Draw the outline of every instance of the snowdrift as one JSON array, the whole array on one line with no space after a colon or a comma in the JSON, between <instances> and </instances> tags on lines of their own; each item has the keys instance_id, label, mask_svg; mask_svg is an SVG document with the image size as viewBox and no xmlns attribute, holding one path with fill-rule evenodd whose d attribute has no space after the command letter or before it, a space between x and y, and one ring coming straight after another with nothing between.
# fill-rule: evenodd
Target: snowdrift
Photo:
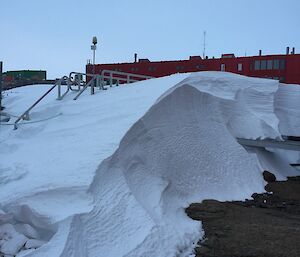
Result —
<instances>
[{"instance_id":1,"label":"snowdrift","mask_svg":"<svg viewBox=\"0 0 300 257\"><path fill-rule=\"evenodd\" d=\"M90 189L95 199L95 208L89 213L75 216L71 225L71 231L64 251L61 256L185 256L190 253L194 243L199 239L201 231L198 224L188 219L183 210L192 202L210 198L221 200L236 200L250 197L253 192L263 192L265 184L261 174L267 162L263 152L247 151L236 142L236 137L255 138L281 138L278 129L278 120L275 115L273 105L278 83L269 80L251 79L227 73L199 73L188 78L164 94L142 118L135 123L122 140L117 151L100 165ZM296 174L285 162L285 171L276 170L277 175Z\"/></svg>"},{"instance_id":2,"label":"snowdrift","mask_svg":"<svg viewBox=\"0 0 300 257\"><path fill-rule=\"evenodd\" d=\"M262 170L267 169L274 172L279 179L283 179L288 175L296 175L297 171L290 167L281 152L251 149L246 149L237 143L236 138L281 138L281 130L290 129L298 122L294 121L286 125L284 113L300 120L292 110L296 106L284 104L296 89L288 86L278 90L279 83L272 80L250 78L223 72L200 72L190 76L171 88L165 79L158 80L161 87L167 90L152 106L144 116L135 120L131 119L133 126L129 129L112 155L103 161L102 154L95 159L100 164L87 193L95 200L90 208L82 208L76 214L76 205L63 216L57 219L57 232L49 242L26 256L110 257L121 256L186 256L191 253L195 243L202 237L200 224L191 220L186 216L184 210L190 203L209 198L220 200L236 200L248 198L254 192L263 192L265 184L262 177ZM28 199L27 204L37 206L40 198L35 196L34 201ZM85 196L72 193L74 201L78 198L84 203ZM121 101L126 107L127 103L121 94L115 101ZM101 148L101 142L96 142L92 149ZM148 90L152 100L159 96ZM95 121L93 131L97 131L99 125ZM143 113L148 108L144 105ZM63 127L70 126L66 122ZM54 216L53 211L47 211ZM93 155L93 163L96 155ZM146 81L150 84L155 82Z\"/></svg>"}]
</instances>

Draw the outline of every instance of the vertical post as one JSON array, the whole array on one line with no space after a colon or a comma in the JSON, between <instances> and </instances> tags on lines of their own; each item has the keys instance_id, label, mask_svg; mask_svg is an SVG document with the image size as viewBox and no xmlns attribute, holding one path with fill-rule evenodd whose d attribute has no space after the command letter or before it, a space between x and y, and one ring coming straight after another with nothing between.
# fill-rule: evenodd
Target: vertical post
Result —
<instances>
[{"instance_id":1,"label":"vertical post","mask_svg":"<svg viewBox=\"0 0 300 257\"><path fill-rule=\"evenodd\" d=\"M93 79L91 86L91 94L94 94L94 89L96 81L95 76L95 53L97 46L96 48L97 42L97 38L98 37L94 36L92 41L93 45L92 44L91 48L93 51L93 76L92 81Z\"/></svg>"},{"instance_id":2,"label":"vertical post","mask_svg":"<svg viewBox=\"0 0 300 257\"><path fill-rule=\"evenodd\" d=\"M92 48L93 50L93 72L92 70L93 75L92 80L93 80L91 86L91 94L93 95L95 91L94 89L95 85L95 53L96 47L95 43L92 47L94 48Z\"/></svg>"},{"instance_id":3,"label":"vertical post","mask_svg":"<svg viewBox=\"0 0 300 257\"><path fill-rule=\"evenodd\" d=\"M0 113L2 109L2 74L3 64L1 60L0 63Z\"/></svg>"},{"instance_id":4,"label":"vertical post","mask_svg":"<svg viewBox=\"0 0 300 257\"><path fill-rule=\"evenodd\" d=\"M113 77L111 71L110 73L110 87L112 87L113 81Z\"/></svg>"},{"instance_id":5,"label":"vertical post","mask_svg":"<svg viewBox=\"0 0 300 257\"><path fill-rule=\"evenodd\" d=\"M93 47L93 75L95 75L95 55L96 47L97 46Z\"/></svg>"},{"instance_id":6,"label":"vertical post","mask_svg":"<svg viewBox=\"0 0 300 257\"><path fill-rule=\"evenodd\" d=\"M61 100L61 81L59 81L58 84L58 96L57 100Z\"/></svg>"}]
</instances>

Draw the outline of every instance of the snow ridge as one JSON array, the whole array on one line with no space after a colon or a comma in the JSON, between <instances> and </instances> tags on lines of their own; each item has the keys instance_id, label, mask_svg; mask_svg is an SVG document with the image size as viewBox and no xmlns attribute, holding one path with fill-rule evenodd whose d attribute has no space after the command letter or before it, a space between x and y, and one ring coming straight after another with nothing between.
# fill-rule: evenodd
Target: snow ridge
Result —
<instances>
[{"instance_id":1,"label":"snow ridge","mask_svg":"<svg viewBox=\"0 0 300 257\"><path fill-rule=\"evenodd\" d=\"M133 125L123 138L117 151L100 165L89 191L93 194L95 201L94 209L89 213L76 216L73 220L69 237L62 256L176 256L186 256L187 252L192 252L193 245L201 236L201 229L198 223L188 219L184 212L184 208L194 201L210 198L221 200L237 200L247 198L254 192L263 192L265 184L261 175L262 167L255 154L251 154L236 142L235 136L254 138L261 137L279 138L280 134L277 128L278 120L273 111L273 102L278 83L269 80L263 81L225 73L221 74L199 73L188 78L165 93L147 113ZM259 100L254 101L259 94ZM207 89L209 82L211 87ZM221 91L226 92L225 96ZM262 85L268 89L263 89Z\"/></svg>"}]
</instances>

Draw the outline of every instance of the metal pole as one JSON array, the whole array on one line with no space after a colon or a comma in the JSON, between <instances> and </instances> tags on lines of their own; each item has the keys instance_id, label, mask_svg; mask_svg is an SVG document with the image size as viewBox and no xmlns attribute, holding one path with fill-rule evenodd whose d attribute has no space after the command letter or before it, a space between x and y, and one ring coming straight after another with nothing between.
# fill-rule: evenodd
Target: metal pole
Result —
<instances>
[{"instance_id":1,"label":"metal pole","mask_svg":"<svg viewBox=\"0 0 300 257\"><path fill-rule=\"evenodd\" d=\"M93 75L95 75L95 47L93 50Z\"/></svg>"},{"instance_id":2,"label":"metal pole","mask_svg":"<svg viewBox=\"0 0 300 257\"><path fill-rule=\"evenodd\" d=\"M0 65L0 113L2 109L2 89L3 91L2 86L2 74L3 64L1 60Z\"/></svg>"},{"instance_id":3,"label":"metal pole","mask_svg":"<svg viewBox=\"0 0 300 257\"><path fill-rule=\"evenodd\" d=\"M91 87L91 94L94 94L94 88L96 83L95 74L95 54L97 42L97 38L95 35L92 40L92 44L93 44L91 47L91 48L93 51L93 75Z\"/></svg>"}]
</instances>

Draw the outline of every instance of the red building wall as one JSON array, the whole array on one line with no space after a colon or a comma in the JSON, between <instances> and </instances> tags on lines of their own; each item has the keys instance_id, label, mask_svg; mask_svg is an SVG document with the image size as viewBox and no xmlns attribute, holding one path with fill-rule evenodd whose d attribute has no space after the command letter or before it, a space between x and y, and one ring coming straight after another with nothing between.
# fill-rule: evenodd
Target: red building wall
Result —
<instances>
[{"instance_id":1,"label":"red building wall","mask_svg":"<svg viewBox=\"0 0 300 257\"><path fill-rule=\"evenodd\" d=\"M147 59L140 59L136 62L130 63L100 64L95 65L95 73L100 74L102 70L113 70L131 73L151 76L156 77L160 77L178 73L202 71L221 71L223 66L225 72L226 71L253 77L270 78L277 79L283 82L288 83L300 84L300 54L278 55L250 56L252 57L236 57L232 54L225 55L222 55L222 58L218 58L203 59L199 56L192 56L187 60L153 62L151 62ZM86 73L92 73L92 65L90 64L86 66ZM239 66L241 70L238 69Z\"/></svg>"}]
</instances>

